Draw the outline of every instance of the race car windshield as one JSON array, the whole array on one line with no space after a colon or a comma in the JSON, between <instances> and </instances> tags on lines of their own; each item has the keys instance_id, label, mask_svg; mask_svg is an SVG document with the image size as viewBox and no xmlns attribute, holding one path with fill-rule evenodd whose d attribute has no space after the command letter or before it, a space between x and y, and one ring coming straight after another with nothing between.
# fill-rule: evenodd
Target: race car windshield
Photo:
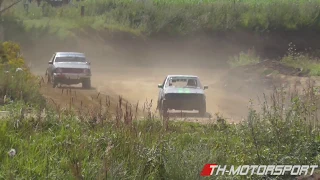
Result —
<instances>
[{"instance_id":1,"label":"race car windshield","mask_svg":"<svg viewBox=\"0 0 320 180\"><path fill-rule=\"evenodd\" d=\"M83 57L57 57L55 60L55 62L86 62L86 59Z\"/></svg>"},{"instance_id":2,"label":"race car windshield","mask_svg":"<svg viewBox=\"0 0 320 180\"><path fill-rule=\"evenodd\" d=\"M167 86L171 87L180 88L198 88L202 86L198 83L198 82L197 78L190 78L186 77L180 78L172 77L174 78L170 78L167 84Z\"/></svg>"}]
</instances>

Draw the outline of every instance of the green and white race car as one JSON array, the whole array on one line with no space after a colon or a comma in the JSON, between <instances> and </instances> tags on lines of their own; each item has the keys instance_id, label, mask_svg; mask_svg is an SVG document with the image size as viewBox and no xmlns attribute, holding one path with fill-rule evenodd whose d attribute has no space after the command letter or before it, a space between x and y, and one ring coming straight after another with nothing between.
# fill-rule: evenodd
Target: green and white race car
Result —
<instances>
[{"instance_id":1,"label":"green and white race car","mask_svg":"<svg viewBox=\"0 0 320 180\"><path fill-rule=\"evenodd\" d=\"M202 86L202 85L198 77L193 75L168 75L163 82L163 83L158 85L158 88L160 88L157 104L157 108L159 111L161 116L165 116L169 110L198 110L200 115L203 116L206 114L206 97L204 91L206 89L208 89L208 86Z\"/></svg>"}]
</instances>

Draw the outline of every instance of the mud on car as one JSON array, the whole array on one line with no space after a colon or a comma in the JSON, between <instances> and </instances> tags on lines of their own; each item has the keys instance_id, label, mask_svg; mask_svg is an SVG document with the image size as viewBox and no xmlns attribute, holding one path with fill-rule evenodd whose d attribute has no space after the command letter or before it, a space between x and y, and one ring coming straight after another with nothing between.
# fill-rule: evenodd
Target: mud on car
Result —
<instances>
[{"instance_id":1,"label":"mud on car","mask_svg":"<svg viewBox=\"0 0 320 180\"><path fill-rule=\"evenodd\" d=\"M208 89L208 86L202 86L202 85L198 77L193 75L168 75L163 82L163 83L158 85L158 88L160 88L157 104L157 108L161 116L167 115L167 111L172 109L173 110L198 110L200 115L203 116L206 114L206 97L204 91L206 89Z\"/></svg>"},{"instance_id":2,"label":"mud on car","mask_svg":"<svg viewBox=\"0 0 320 180\"><path fill-rule=\"evenodd\" d=\"M91 71L90 62L88 62L84 54L85 53L73 52L58 52L54 53L51 59L48 63L49 65L46 71L46 75L48 83L52 84L52 87L55 88L58 84L62 85L63 84L70 85L82 83L82 87L86 89L90 89L91 87Z\"/></svg>"}]
</instances>

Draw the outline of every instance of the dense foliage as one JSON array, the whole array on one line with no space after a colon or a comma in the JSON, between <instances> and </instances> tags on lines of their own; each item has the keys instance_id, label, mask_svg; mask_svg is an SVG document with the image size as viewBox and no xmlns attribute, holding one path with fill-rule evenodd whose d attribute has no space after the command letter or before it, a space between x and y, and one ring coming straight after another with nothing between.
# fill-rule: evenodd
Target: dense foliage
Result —
<instances>
[{"instance_id":1,"label":"dense foliage","mask_svg":"<svg viewBox=\"0 0 320 180\"><path fill-rule=\"evenodd\" d=\"M155 33L180 34L189 34L194 32L203 31L211 32L237 30L241 29L251 31L268 31L291 30L318 29L320 24L319 13L320 15L319 0L310 1L304 0L270 0L266 1L248 0L168 0L161 1L154 0L146 0L142 1L134 0L94 0L96 1L87 0L80 2L74 2L61 8L51 7L47 2L38 7L35 2L29 6L28 12L23 9L23 4L18 5L9 12L14 16L22 18L27 28L35 27L42 28L49 26L51 28L50 32L74 29L89 27L100 29L106 28L110 30L130 32L131 33L149 35ZM80 17L80 11L82 4L85 8L85 17Z\"/></svg>"},{"instance_id":2,"label":"dense foliage","mask_svg":"<svg viewBox=\"0 0 320 180\"><path fill-rule=\"evenodd\" d=\"M13 100L21 100L29 104L44 105L44 99L40 96L39 89L39 85L40 79L34 76L29 70L25 63L24 59L20 53L20 47L18 44L11 42L3 42L0 46L0 104L7 103Z\"/></svg>"}]
</instances>

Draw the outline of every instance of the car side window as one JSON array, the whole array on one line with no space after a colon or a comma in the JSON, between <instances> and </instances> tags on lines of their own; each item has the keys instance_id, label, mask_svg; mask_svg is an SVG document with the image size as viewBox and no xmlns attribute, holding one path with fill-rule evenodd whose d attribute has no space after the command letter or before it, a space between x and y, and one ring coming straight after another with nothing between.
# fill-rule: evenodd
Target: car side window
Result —
<instances>
[{"instance_id":1,"label":"car side window","mask_svg":"<svg viewBox=\"0 0 320 180\"><path fill-rule=\"evenodd\" d=\"M165 78L162 85L163 85L164 88L167 78Z\"/></svg>"},{"instance_id":2,"label":"car side window","mask_svg":"<svg viewBox=\"0 0 320 180\"><path fill-rule=\"evenodd\" d=\"M53 54L52 58L51 58L50 62L54 62L55 56L57 54Z\"/></svg>"}]
</instances>

